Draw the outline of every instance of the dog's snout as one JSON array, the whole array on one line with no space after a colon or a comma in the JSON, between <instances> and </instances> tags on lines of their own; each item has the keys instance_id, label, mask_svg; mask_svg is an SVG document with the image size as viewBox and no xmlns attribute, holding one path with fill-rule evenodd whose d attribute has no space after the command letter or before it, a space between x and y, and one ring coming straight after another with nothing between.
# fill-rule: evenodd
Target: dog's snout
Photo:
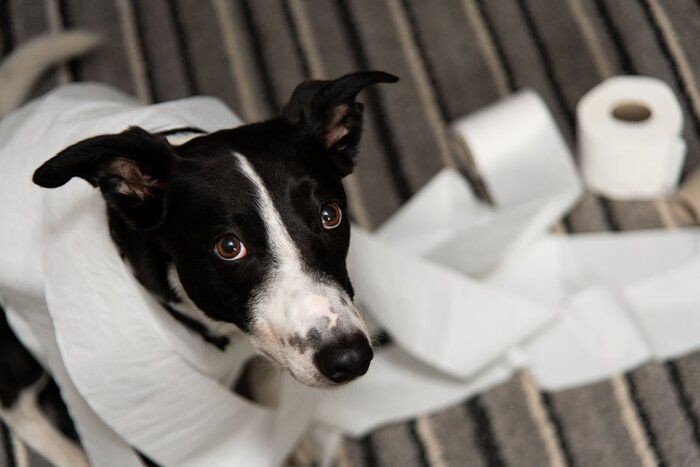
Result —
<instances>
[{"instance_id":1,"label":"dog's snout","mask_svg":"<svg viewBox=\"0 0 700 467\"><path fill-rule=\"evenodd\" d=\"M373 352L366 337L358 333L348 339L328 345L320 349L314 356L314 362L322 374L331 381L338 384L347 382L366 373L373 356Z\"/></svg>"}]
</instances>

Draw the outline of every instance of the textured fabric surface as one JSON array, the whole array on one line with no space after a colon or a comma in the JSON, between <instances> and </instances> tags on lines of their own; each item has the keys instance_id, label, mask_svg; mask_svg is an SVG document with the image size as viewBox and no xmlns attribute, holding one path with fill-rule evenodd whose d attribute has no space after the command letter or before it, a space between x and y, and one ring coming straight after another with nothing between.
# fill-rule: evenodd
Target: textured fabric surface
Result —
<instances>
[{"instance_id":1,"label":"textured fabric surface","mask_svg":"<svg viewBox=\"0 0 700 467\"><path fill-rule=\"evenodd\" d=\"M247 121L272 116L283 104L297 82L308 77L331 77L359 69L378 68L400 75L401 83L366 92L366 127L359 166L347 184L355 221L374 229L444 166L454 166L475 178L465 154L446 132L446 123L521 88L534 88L543 96L570 144L575 138L574 106L583 94L602 79L617 74L644 74L664 79L679 97L686 123L683 135L689 148L685 171L686 175L700 163L700 92L696 84L700 74L700 3L694 0L291 0L206 1L200 0L0 0L0 52L3 56L33 36L49 30L80 27L100 32L105 40L102 48L91 56L57 70L41 83L39 92L71 79L103 81L135 94L145 102L170 100L194 94L218 95ZM650 363L631 372L585 387L553 393L539 392L528 374L520 374L502 385L450 409L379 429L365 438L344 441L339 453L339 465L557 465L698 465L700 461L700 353L663 363ZM693 222L680 208L660 202L615 202L588 195L564 221L562 228L575 232L671 227ZM4 429L0 431L0 465L44 465Z\"/></svg>"}]
</instances>

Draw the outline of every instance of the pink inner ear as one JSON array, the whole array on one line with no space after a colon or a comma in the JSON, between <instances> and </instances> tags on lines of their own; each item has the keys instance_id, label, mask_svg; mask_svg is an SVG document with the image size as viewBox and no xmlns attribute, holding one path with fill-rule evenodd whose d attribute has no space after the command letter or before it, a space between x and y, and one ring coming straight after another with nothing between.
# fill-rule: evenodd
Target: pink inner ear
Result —
<instances>
[{"instance_id":1,"label":"pink inner ear","mask_svg":"<svg viewBox=\"0 0 700 467\"><path fill-rule=\"evenodd\" d=\"M122 194L130 196L135 196L142 199L153 194L151 188L152 187L158 186L159 181L146 174L144 174L134 162L126 159L118 158L110 166L112 172L121 179L117 187L117 191Z\"/></svg>"},{"instance_id":2,"label":"pink inner ear","mask_svg":"<svg viewBox=\"0 0 700 467\"><path fill-rule=\"evenodd\" d=\"M330 148L346 135L347 135L349 131L347 127L343 126L341 123L344 118L347 114L349 110L349 105L340 105L334 109L327 127L327 131L324 142L326 148Z\"/></svg>"}]
</instances>

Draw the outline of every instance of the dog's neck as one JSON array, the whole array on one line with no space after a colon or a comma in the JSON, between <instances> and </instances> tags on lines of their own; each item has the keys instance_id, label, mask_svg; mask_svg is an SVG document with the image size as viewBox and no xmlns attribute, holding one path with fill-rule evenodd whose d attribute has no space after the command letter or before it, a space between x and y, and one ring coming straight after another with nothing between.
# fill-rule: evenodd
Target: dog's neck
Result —
<instances>
[{"instance_id":1,"label":"dog's neck","mask_svg":"<svg viewBox=\"0 0 700 467\"><path fill-rule=\"evenodd\" d=\"M204 340L218 348L224 350L232 336L241 332L234 324L218 322L210 318L193 303L183 288L171 257L161 245L151 239L149 234L131 229L117 213L112 210L108 210L110 234L122 258L129 267L136 278L164 307L174 318L187 327L201 336Z\"/></svg>"}]
</instances>

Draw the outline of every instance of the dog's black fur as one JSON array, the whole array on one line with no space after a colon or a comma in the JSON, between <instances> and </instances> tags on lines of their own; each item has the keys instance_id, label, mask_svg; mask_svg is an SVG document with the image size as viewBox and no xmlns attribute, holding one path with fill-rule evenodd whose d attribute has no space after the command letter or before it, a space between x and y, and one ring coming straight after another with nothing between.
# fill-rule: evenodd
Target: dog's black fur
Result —
<instances>
[{"instance_id":1,"label":"dog's black fur","mask_svg":"<svg viewBox=\"0 0 700 467\"><path fill-rule=\"evenodd\" d=\"M138 127L132 127L118 134L96 136L68 147L36 170L33 180L38 186L57 188L77 176L99 188L107 204L110 233L123 258L131 266L137 279L164 303L177 303L181 298L169 279L169 267L174 266L189 298L210 318L234 324L245 332L251 331L250 301L274 260L270 254L270 240L258 214L252 183L232 161L232 152L242 153L260 175L271 195L287 230L303 257L305 268L321 280L338 284L352 299L353 291L345 266L350 234L349 222L344 222L338 229L324 230L318 221L322 205L331 202L346 210L346 199L341 180L353 170L362 128L362 105L354 99L364 87L375 83L396 81L397 77L381 72L361 72L330 81L310 81L300 84L279 116L270 120L198 136L179 146L169 143L166 135L150 133ZM5 407L11 406L18 393L41 375L41 368L14 336L0 312L0 400ZM243 262L224 262L214 254L213 245L223 234L232 234L244 241L251 254ZM225 345L215 336L208 336L211 343ZM183 322L196 329L198 325L183 318Z\"/></svg>"}]
</instances>

